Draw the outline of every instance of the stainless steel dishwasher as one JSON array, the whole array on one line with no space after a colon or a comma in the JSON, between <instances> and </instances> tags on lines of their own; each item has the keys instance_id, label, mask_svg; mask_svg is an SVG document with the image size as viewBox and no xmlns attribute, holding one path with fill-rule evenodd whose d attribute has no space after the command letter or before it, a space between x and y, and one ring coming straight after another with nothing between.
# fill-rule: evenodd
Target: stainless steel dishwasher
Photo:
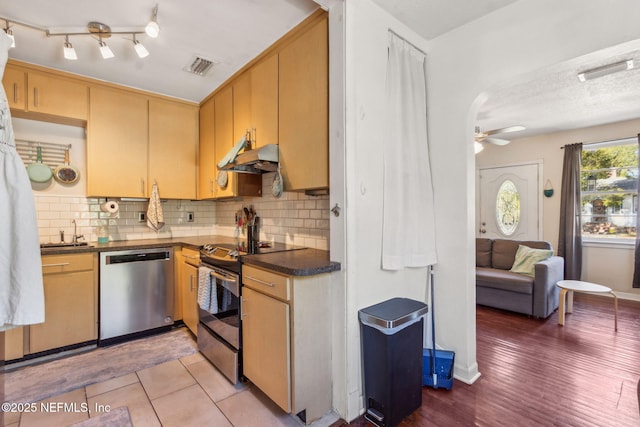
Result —
<instances>
[{"instance_id":1,"label":"stainless steel dishwasher","mask_svg":"<svg viewBox=\"0 0 640 427\"><path fill-rule=\"evenodd\" d=\"M101 252L100 257L99 346L162 328L167 329L173 325L174 289L174 264L172 248L152 248L136 250Z\"/></svg>"}]
</instances>

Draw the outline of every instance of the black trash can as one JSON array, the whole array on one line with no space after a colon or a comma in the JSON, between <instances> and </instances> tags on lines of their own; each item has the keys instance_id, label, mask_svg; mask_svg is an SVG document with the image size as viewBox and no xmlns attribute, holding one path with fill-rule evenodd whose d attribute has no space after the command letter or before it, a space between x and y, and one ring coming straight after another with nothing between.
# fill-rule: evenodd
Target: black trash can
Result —
<instances>
[{"instance_id":1,"label":"black trash can","mask_svg":"<svg viewBox=\"0 0 640 427\"><path fill-rule=\"evenodd\" d=\"M360 310L359 315L361 326L365 403L365 418L379 427L392 427L421 406L422 400L423 338L424 316L428 310L427 304L406 298L394 298Z\"/></svg>"}]
</instances>

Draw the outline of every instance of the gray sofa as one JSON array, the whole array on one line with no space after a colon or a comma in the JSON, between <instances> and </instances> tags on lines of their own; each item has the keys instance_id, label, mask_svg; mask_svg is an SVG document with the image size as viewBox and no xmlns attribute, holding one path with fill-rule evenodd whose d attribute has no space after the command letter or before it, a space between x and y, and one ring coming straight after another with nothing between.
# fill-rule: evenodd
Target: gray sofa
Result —
<instances>
[{"instance_id":1,"label":"gray sofa","mask_svg":"<svg viewBox=\"0 0 640 427\"><path fill-rule=\"evenodd\" d=\"M558 281L563 280L564 270L564 261L562 257L554 256L535 264L535 277L509 271L513 265L516 253L520 244L536 249L552 249L550 243L545 241L522 241L499 239L476 238L476 303L478 304L520 313L542 318L547 318L558 308L559 298L559 290L556 285Z\"/></svg>"}]
</instances>

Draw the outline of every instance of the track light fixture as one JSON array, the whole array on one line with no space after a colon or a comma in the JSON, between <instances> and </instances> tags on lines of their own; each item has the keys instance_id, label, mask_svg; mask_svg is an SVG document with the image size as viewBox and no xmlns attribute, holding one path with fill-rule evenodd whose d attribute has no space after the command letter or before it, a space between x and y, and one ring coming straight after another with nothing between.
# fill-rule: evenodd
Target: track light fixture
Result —
<instances>
[{"instance_id":1,"label":"track light fixture","mask_svg":"<svg viewBox=\"0 0 640 427\"><path fill-rule=\"evenodd\" d=\"M97 39L101 55L104 59L113 58L114 54L103 39L109 38L113 35L129 35L133 37L133 46L139 58L144 58L148 56L149 52L136 37L137 35L144 34L154 38L158 37L160 29L157 22L158 6L156 5L153 10L151 20L144 29L130 31L113 31L108 25L94 21L87 23L87 32L51 32L49 29L35 25L6 18L0 16L0 20L5 20L5 25L4 32L12 39L11 48L15 47L15 39L11 26L18 25L40 31L45 33L47 37L64 37L63 52L64 58L70 60L77 60L78 57L75 49L69 40L69 36L91 36Z\"/></svg>"},{"instance_id":2,"label":"track light fixture","mask_svg":"<svg viewBox=\"0 0 640 427\"><path fill-rule=\"evenodd\" d=\"M69 37L65 35L65 41L63 50L64 58L70 60L77 60L77 54L71 43L69 41Z\"/></svg>"}]
</instances>

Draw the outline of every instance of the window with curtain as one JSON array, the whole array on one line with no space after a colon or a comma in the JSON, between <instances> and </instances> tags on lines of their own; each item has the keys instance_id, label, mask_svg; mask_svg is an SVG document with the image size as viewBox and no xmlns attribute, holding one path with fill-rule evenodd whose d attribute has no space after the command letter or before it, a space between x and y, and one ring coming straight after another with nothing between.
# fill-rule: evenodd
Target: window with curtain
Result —
<instances>
[{"instance_id":1,"label":"window with curtain","mask_svg":"<svg viewBox=\"0 0 640 427\"><path fill-rule=\"evenodd\" d=\"M634 138L584 145L581 159L582 163L580 176L581 184L581 224L582 236L585 241L627 242L631 243L635 242L636 230L638 187L638 141Z\"/></svg>"}]
</instances>

